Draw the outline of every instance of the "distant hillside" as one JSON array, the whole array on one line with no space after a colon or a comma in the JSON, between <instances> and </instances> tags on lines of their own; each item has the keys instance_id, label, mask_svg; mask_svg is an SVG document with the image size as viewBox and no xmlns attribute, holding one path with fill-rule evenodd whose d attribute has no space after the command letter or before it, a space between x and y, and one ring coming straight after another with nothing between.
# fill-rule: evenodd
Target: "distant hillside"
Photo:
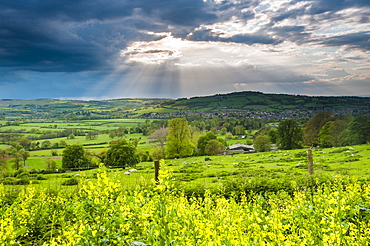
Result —
<instances>
[{"instance_id":1,"label":"distant hillside","mask_svg":"<svg viewBox=\"0 0 370 246\"><path fill-rule=\"evenodd\" d=\"M255 92L246 91L226 94L219 94L211 96L187 98L181 98L176 100L170 99L164 99L132 98L96 101L68 100L44 99L27 100L15 99L4 99L0 100L0 118L11 118L17 117L39 119L61 119L67 117L71 119L118 118L138 117L147 118L162 118L185 117L189 116L218 117L243 116L248 117L267 118L279 120L289 118L306 118L310 117L317 112L323 110L328 110L339 115L346 115L369 114L370 102L370 97L355 97L351 96L335 97L316 97L296 95L276 94L266 94L259 92Z\"/></svg>"},{"instance_id":2,"label":"distant hillside","mask_svg":"<svg viewBox=\"0 0 370 246\"><path fill-rule=\"evenodd\" d=\"M211 96L201 97L195 97L188 99L180 99L173 101L168 101L161 104L164 108L170 108L180 110L188 110L201 112L208 111L242 110L278 111L288 109L301 109L324 108L338 108L357 107L369 109L370 103L370 97L322 97L316 97L296 95L276 94L265 94L261 92L253 92L247 91L245 92L236 92L228 94L219 94Z\"/></svg>"},{"instance_id":3,"label":"distant hillside","mask_svg":"<svg viewBox=\"0 0 370 246\"><path fill-rule=\"evenodd\" d=\"M168 99L160 99L152 98L148 99L136 98L126 98L128 99L96 100L92 101L74 100L43 99L24 100L20 99L4 99L0 100L0 117L19 117L42 118L60 118L66 115L73 115L81 118L86 117L94 118L107 117L121 117L133 111L146 109L166 101Z\"/></svg>"}]
</instances>

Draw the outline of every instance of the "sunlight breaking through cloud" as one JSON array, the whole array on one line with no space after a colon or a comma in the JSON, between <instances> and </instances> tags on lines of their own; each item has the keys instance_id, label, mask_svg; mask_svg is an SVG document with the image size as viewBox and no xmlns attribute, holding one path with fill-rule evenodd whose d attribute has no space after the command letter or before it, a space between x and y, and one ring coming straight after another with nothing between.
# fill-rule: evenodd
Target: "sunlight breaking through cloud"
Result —
<instances>
[{"instance_id":1,"label":"sunlight breaking through cloud","mask_svg":"<svg viewBox=\"0 0 370 246\"><path fill-rule=\"evenodd\" d=\"M145 42L136 42L131 45L124 50L121 51L121 57L125 58L126 56L128 62L140 62L148 64L159 64L163 63L168 60L172 60L183 56L183 54L180 50L185 47L188 43L188 41L185 41L179 38L175 38L169 33L165 34L161 33L157 34L150 32L150 34L161 36L165 35L164 38L157 41Z\"/></svg>"}]
</instances>

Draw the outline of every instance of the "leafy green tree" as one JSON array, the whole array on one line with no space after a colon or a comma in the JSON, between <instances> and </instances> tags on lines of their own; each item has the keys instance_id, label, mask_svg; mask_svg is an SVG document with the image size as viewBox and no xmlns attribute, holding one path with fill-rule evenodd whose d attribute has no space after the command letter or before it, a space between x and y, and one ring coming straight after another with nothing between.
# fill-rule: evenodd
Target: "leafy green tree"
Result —
<instances>
[{"instance_id":1,"label":"leafy green tree","mask_svg":"<svg viewBox=\"0 0 370 246\"><path fill-rule=\"evenodd\" d=\"M190 140L193 146L196 146L200 136L202 135L198 128L193 126L190 126ZM195 152L195 149L194 150Z\"/></svg>"},{"instance_id":2,"label":"leafy green tree","mask_svg":"<svg viewBox=\"0 0 370 246\"><path fill-rule=\"evenodd\" d=\"M150 154L153 160L159 160L163 159L165 155L164 150L163 148L159 147L154 147L156 148L152 148Z\"/></svg>"},{"instance_id":3,"label":"leafy green tree","mask_svg":"<svg viewBox=\"0 0 370 246\"><path fill-rule=\"evenodd\" d=\"M65 140L60 140L59 145L59 146L64 148L65 146L66 148L67 144Z\"/></svg>"},{"instance_id":4,"label":"leafy green tree","mask_svg":"<svg viewBox=\"0 0 370 246\"><path fill-rule=\"evenodd\" d=\"M51 155L54 156L58 156L58 151L54 149L51 150Z\"/></svg>"},{"instance_id":5,"label":"leafy green tree","mask_svg":"<svg viewBox=\"0 0 370 246\"><path fill-rule=\"evenodd\" d=\"M226 127L222 127L220 131L221 136L222 135L226 135L227 131L227 128Z\"/></svg>"},{"instance_id":6,"label":"leafy green tree","mask_svg":"<svg viewBox=\"0 0 370 246\"><path fill-rule=\"evenodd\" d=\"M205 149L207 144L210 140L214 140L218 138L217 137L213 132L208 132L203 136L199 137L197 145L197 148L199 155L203 155L207 153L206 152Z\"/></svg>"},{"instance_id":7,"label":"leafy green tree","mask_svg":"<svg viewBox=\"0 0 370 246\"><path fill-rule=\"evenodd\" d=\"M19 144L26 150L29 150L30 148L31 143L32 141L27 138L22 138L18 140Z\"/></svg>"},{"instance_id":8,"label":"leafy green tree","mask_svg":"<svg viewBox=\"0 0 370 246\"><path fill-rule=\"evenodd\" d=\"M208 155L216 155L222 153L224 149L224 144L216 139L210 139L205 146L205 154Z\"/></svg>"},{"instance_id":9,"label":"leafy green tree","mask_svg":"<svg viewBox=\"0 0 370 246\"><path fill-rule=\"evenodd\" d=\"M47 159L46 162L46 169L51 170L56 170L57 168L57 162L55 160L51 159Z\"/></svg>"},{"instance_id":10,"label":"leafy green tree","mask_svg":"<svg viewBox=\"0 0 370 246\"><path fill-rule=\"evenodd\" d=\"M92 157L95 157L99 159L100 163L104 163L105 161L107 150L104 150L99 152L94 152L92 151L88 153L92 155Z\"/></svg>"},{"instance_id":11,"label":"leafy green tree","mask_svg":"<svg viewBox=\"0 0 370 246\"><path fill-rule=\"evenodd\" d=\"M131 142L136 148L139 144L140 140L140 138L133 138L132 140L131 138Z\"/></svg>"},{"instance_id":12,"label":"leafy green tree","mask_svg":"<svg viewBox=\"0 0 370 246\"><path fill-rule=\"evenodd\" d=\"M254 136L255 138L260 135L268 135L268 134L270 131L272 127L273 126L269 126L267 125L262 127L254 134Z\"/></svg>"},{"instance_id":13,"label":"leafy green tree","mask_svg":"<svg viewBox=\"0 0 370 246\"><path fill-rule=\"evenodd\" d=\"M281 121L277 130L278 140L277 142L280 149L291 149L300 148L303 138L302 134L302 130L299 124L294 120L289 119L282 122Z\"/></svg>"},{"instance_id":14,"label":"leafy green tree","mask_svg":"<svg viewBox=\"0 0 370 246\"><path fill-rule=\"evenodd\" d=\"M108 166L120 166L118 167L134 166L138 163L140 162L139 158L136 153L136 147L132 144L129 143L125 140L121 140L111 145L111 147L107 150L105 160L104 158L104 163Z\"/></svg>"},{"instance_id":15,"label":"leafy green tree","mask_svg":"<svg viewBox=\"0 0 370 246\"><path fill-rule=\"evenodd\" d=\"M35 142L31 142L30 146L30 150L34 150L38 147L37 146Z\"/></svg>"},{"instance_id":16,"label":"leafy green tree","mask_svg":"<svg viewBox=\"0 0 370 246\"><path fill-rule=\"evenodd\" d=\"M266 125L259 129L254 135L255 139L256 138L260 135L266 135L270 137L270 142L272 143L276 143L277 137L277 131L275 127L269 126Z\"/></svg>"},{"instance_id":17,"label":"leafy green tree","mask_svg":"<svg viewBox=\"0 0 370 246\"><path fill-rule=\"evenodd\" d=\"M217 127L211 127L210 132L213 132L215 135L218 131Z\"/></svg>"},{"instance_id":18,"label":"leafy green tree","mask_svg":"<svg viewBox=\"0 0 370 246\"><path fill-rule=\"evenodd\" d=\"M236 135L243 135L245 134L245 130L244 126L240 125L238 125L234 127L233 130L233 134Z\"/></svg>"},{"instance_id":19,"label":"leafy green tree","mask_svg":"<svg viewBox=\"0 0 370 246\"><path fill-rule=\"evenodd\" d=\"M10 152L10 154L13 158L13 167L17 170L19 170L21 166L22 157L20 152L15 149L12 149Z\"/></svg>"},{"instance_id":20,"label":"leafy green tree","mask_svg":"<svg viewBox=\"0 0 370 246\"><path fill-rule=\"evenodd\" d=\"M116 137L116 133L114 131L110 131L109 133L109 137L112 139L114 139Z\"/></svg>"},{"instance_id":21,"label":"leafy green tree","mask_svg":"<svg viewBox=\"0 0 370 246\"><path fill-rule=\"evenodd\" d=\"M233 126L229 123L227 122L222 125L222 126L227 129L227 132L232 132L233 128Z\"/></svg>"},{"instance_id":22,"label":"leafy green tree","mask_svg":"<svg viewBox=\"0 0 370 246\"><path fill-rule=\"evenodd\" d=\"M338 119L334 121L328 121L321 129L319 133L319 143L321 147L331 147L336 146L334 147L342 146L345 144L346 136L347 132L348 134L347 127L349 119L346 117L343 119Z\"/></svg>"},{"instance_id":23,"label":"leafy green tree","mask_svg":"<svg viewBox=\"0 0 370 246\"><path fill-rule=\"evenodd\" d=\"M3 149L0 149L0 170L7 170L7 160L8 154L7 150Z\"/></svg>"},{"instance_id":24,"label":"leafy green tree","mask_svg":"<svg viewBox=\"0 0 370 246\"><path fill-rule=\"evenodd\" d=\"M86 139L91 140L93 140L97 139L98 135L98 132L96 131L89 131L86 136Z\"/></svg>"},{"instance_id":25,"label":"leafy green tree","mask_svg":"<svg viewBox=\"0 0 370 246\"><path fill-rule=\"evenodd\" d=\"M332 121L328 121L321 129L319 133L319 143L320 147L332 147L330 136L330 128L333 122Z\"/></svg>"},{"instance_id":26,"label":"leafy green tree","mask_svg":"<svg viewBox=\"0 0 370 246\"><path fill-rule=\"evenodd\" d=\"M62 154L63 158L62 159L62 168L73 168L88 167L90 164L89 160L85 157L85 151L82 145L79 145L75 144L73 145L67 146L64 150Z\"/></svg>"},{"instance_id":27,"label":"leafy green tree","mask_svg":"<svg viewBox=\"0 0 370 246\"><path fill-rule=\"evenodd\" d=\"M169 128L169 133L167 137L167 142L165 150L166 156L169 158L188 156L192 155L194 151L194 147L191 141L191 135L190 128L186 119L184 118L175 118L170 121L168 126Z\"/></svg>"},{"instance_id":28,"label":"leafy green tree","mask_svg":"<svg viewBox=\"0 0 370 246\"><path fill-rule=\"evenodd\" d=\"M22 145L21 145L17 142L12 142L9 144L13 147L12 148L11 152L13 152L21 150L23 148Z\"/></svg>"},{"instance_id":29,"label":"leafy green tree","mask_svg":"<svg viewBox=\"0 0 370 246\"><path fill-rule=\"evenodd\" d=\"M21 149L19 152L20 155L23 162L23 166L25 166L26 162L26 161L28 158L29 156L30 158L30 152L25 150L26 149Z\"/></svg>"},{"instance_id":30,"label":"leafy green tree","mask_svg":"<svg viewBox=\"0 0 370 246\"><path fill-rule=\"evenodd\" d=\"M42 142L41 147L42 148L44 149L51 148L52 145L50 141L48 140L46 140Z\"/></svg>"},{"instance_id":31,"label":"leafy green tree","mask_svg":"<svg viewBox=\"0 0 370 246\"><path fill-rule=\"evenodd\" d=\"M145 151L141 149L137 149L136 151L136 155L139 157L139 161L142 162L147 162L152 160L149 151Z\"/></svg>"},{"instance_id":32,"label":"leafy green tree","mask_svg":"<svg viewBox=\"0 0 370 246\"><path fill-rule=\"evenodd\" d=\"M268 131L268 135L270 139L271 143L275 144L277 141L277 130L275 128L271 128L269 132Z\"/></svg>"},{"instance_id":33,"label":"leafy green tree","mask_svg":"<svg viewBox=\"0 0 370 246\"><path fill-rule=\"evenodd\" d=\"M253 141L253 145L256 152L264 152L269 151L271 150L271 146L270 137L266 135L260 135Z\"/></svg>"},{"instance_id":34,"label":"leafy green tree","mask_svg":"<svg viewBox=\"0 0 370 246\"><path fill-rule=\"evenodd\" d=\"M116 131L116 136L121 139L125 136L125 128L121 126L122 127L117 128Z\"/></svg>"},{"instance_id":35,"label":"leafy green tree","mask_svg":"<svg viewBox=\"0 0 370 246\"><path fill-rule=\"evenodd\" d=\"M349 119L338 119L334 121L331 124L329 129L330 141L332 145L337 147L340 146L344 146L345 144L346 137L348 124L349 123Z\"/></svg>"},{"instance_id":36,"label":"leafy green tree","mask_svg":"<svg viewBox=\"0 0 370 246\"><path fill-rule=\"evenodd\" d=\"M348 131L346 140L348 144L352 145L357 144L364 144L370 141L370 116L364 115L358 115L352 120L351 121L348 126Z\"/></svg>"},{"instance_id":37,"label":"leafy green tree","mask_svg":"<svg viewBox=\"0 0 370 246\"><path fill-rule=\"evenodd\" d=\"M92 166L98 166L98 164L96 163L94 158L92 158L96 156L94 152L90 150L86 149L85 152L85 156L88 161L89 161L91 167Z\"/></svg>"},{"instance_id":38,"label":"leafy green tree","mask_svg":"<svg viewBox=\"0 0 370 246\"><path fill-rule=\"evenodd\" d=\"M319 144L319 133L322 127L329 121L334 120L334 114L328 111L321 111L303 125L303 133L304 143L310 146L313 146Z\"/></svg>"}]
</instances>

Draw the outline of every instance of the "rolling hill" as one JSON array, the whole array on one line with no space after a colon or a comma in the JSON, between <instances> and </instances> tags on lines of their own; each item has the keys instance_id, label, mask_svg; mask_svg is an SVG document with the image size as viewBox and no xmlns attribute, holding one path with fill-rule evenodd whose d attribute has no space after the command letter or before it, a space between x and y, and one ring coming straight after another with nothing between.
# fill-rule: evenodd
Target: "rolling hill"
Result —
<instances>
[{"instance_id":1,"label":"rolling hill","mask_svg":"<svg viewBox=\"0 0 370 246\"><path fill-rule=\"evenodd\" d=\"M194 116L223 116L227 117L236 114L240 114L250 117L277 117L284 118L295 115L298 118L308 117L316 112L323 110L328 110L340 115L351 114L351 115L364 114L369 114L370 102L370 97L365 97L343 96L339 97L327 96L310 96L279 94L267 94L260 92L245 91L226 94L219 94L210 96L174 99L148 98L133 98L93 101L71 100L43 99L26 100L16 99L4 99L0 100L0 118L18 117L39 118L64 118L67 116L73 119L116 118L128 118L132 117L151 118L164 118Z\"/></svg>"},{"instance_id":2,"label":"rolling hill","mask_svg":"<svg viewBox=\"0 0 370 246\"><path fill-rule=\"evenodd\" d=\"M370 98L368 97L321 97L304 96L298 95L276 94L265 94L261 92L256 92L246 91L244 92L236 92L228 94L220 94L204 97L195 97L188 99L185 98L172 101L167 101L161 104L163 107L181 110L210 111L239 110L254 110L275 111L287 109L293 109L332 108L343 108L352 107L369 108L370 104Z\"/></svg>"}]
</instances>

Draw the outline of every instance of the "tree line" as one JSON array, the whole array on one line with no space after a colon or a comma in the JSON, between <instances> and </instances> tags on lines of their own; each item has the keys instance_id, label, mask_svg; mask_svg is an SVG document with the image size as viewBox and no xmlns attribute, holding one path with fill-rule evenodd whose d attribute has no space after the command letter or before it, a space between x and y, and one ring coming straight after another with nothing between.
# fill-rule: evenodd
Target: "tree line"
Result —
<instances>
[{"instance_id":1,"label":"tree line","mask_svg":"<svg viewBox=\"0 0 370 246\"><path fill-rule=\"evenodd\" d=\"M365 115L359 115L355 117L342 117L334 116L331 112L322 111L303 124L291 119L280 122L277 126L263 126L254 136L254 146L256 151L270 151L272 143L276 144L279 149L287 149L285 150L300 148L304 146L319 147L337 147L347 145L363 144L370 142L370 117ZM154 131L148 138L154 145L150 154L150 159L174 158L178 158L196 155L216 155L224 152L227 147L226 139L218 137L213 131L207 131L203 134L188 122L187 118L176 118L169 121L167 127L160 128ZM108 165L119 166L134 165L142 160L137 153L135 144L130 143L124 140L112 142L108 151L100 154L100 160ZM239 133L245 135L245 129Z\"/></svg>"}]
</instances>

